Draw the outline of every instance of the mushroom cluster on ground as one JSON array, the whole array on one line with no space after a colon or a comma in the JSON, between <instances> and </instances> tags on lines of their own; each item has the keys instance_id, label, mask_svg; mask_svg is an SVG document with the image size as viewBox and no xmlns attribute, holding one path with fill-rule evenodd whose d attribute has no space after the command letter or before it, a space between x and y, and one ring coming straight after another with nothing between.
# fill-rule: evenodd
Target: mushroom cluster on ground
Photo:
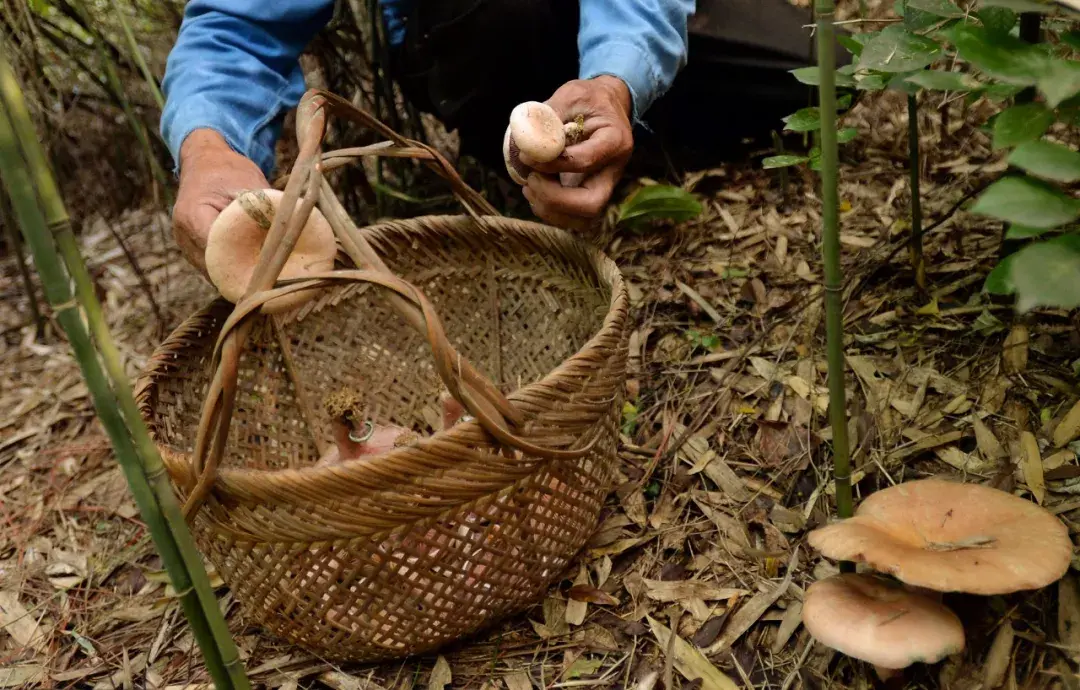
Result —
<instances>
[{"instance_id":1,"label":"mushroom cluster on ground","mask_svg":"<svg viewBox=\"0 0 1080 690\"><path fill-rule=\"evenodd\" d=\"M811 635L820 642L847 655L874 664L882 676L917 663L935 663L964 649L964 632L958 617L940 601L942 593L957 592L978 595L998 595L1046 587L1066 575L1074 550L1066 525L1046 509L1018 496L986 486L923 478L872 493L856 510L854 516L816 529L807 537L810 545L830 559L860 563L895 580L873 573L844 573L816 582L806 590L802 619Z\"/></svg>"}]
</instances>

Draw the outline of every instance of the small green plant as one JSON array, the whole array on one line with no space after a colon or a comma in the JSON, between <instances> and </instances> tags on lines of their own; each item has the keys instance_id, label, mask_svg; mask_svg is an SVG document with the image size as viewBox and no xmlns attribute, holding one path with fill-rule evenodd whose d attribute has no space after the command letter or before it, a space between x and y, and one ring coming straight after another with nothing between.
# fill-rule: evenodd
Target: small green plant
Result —
<instances>
[{"instance_id":1,"label":"small green plant","mask_svg":"<svg viewBox=\"0 0 1080 690\"><path fill-rule=\"evenodd\" d=\"M863 33L841 39L857 59L853 64L834 71L835 83L864 92L895 90L908 95L911 119L915 120L914 98L922 91L955 93L973 102L981 97L1006 106L986 124L994 149L1006 152L1011 171L982 191L968 211L1007 223L1005 240L1023 240L1026 246L1002 259L988 277L983 288L988 293L1014 295L1017 309L1022 312L1038 307L1074 308L1080 305L1080 204L1064 187L1080 180L1080 152L1046 137L1054 126L1075 127L1080 124L1080 38L1075 13L1054 4L1032 0L979 0L969 3L955 3L950 0L898 0L894 8L901 21L878 31ZM917 127L912 123L912 259L918 281L921 275L921 216L918 205L918 160ZM786 118L787 129L820 131L822 124L806 109ZM813 149L807 156L783 156L765 160L765 167L816 163ZM795 70L794 77L805 83L821 83L819 68ZM1040 34L1040 27L1047 40L1034 44L1027 39Z\"/></svg>"},{"instance_id":2,"label":"small green plant","mask_svg":"<svg viewBox=\"0 0 1080 690\"><path fill-rule=\"evenodd\" d=\"M695 328L684 333L686 338L694 347L712 351L719 347L720 343L720 339L717 335L709 333L703 333Z\"/></svg>"},{"instance_id":3,"label":"small green plant","mask_svg":"<svg viewBox=\"0 0 1080 690\"><path fill-rule=\"evenodd\" d=\"M690 192L680 187L660 184L651 184L640 187L618 207L618 223L624 223L631 227L639 227L655 221L671 221L677 223L686 222L699 216L703 209L701 202Z\"/></svg>"}]
</instances>

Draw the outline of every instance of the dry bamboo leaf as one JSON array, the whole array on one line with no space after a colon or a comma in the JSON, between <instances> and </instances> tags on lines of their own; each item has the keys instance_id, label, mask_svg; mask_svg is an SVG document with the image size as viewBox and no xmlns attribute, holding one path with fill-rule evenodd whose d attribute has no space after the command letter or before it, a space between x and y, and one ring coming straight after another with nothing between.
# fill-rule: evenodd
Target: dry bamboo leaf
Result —
<instances>
[{"instance_id":1,"label":"dry bamboo leaf","mask_svg":"<svg viewBox=\"0 0 1080 690\"><path fill-rule=\"evenodd\" d=\"M728 649L761 618L764 614L789 588L798 563L798 550L797 547L788 566L785 579L773 589L760 592L739 608L731 618L723 635L706 650L707 655L713 655Z\"/></svg>"},{"instance_id":2,"label":"dry bamboo leaf","mask_svg":"<svg viewBox=\"0 0 1080 690\"><path fill-rule=\"evenodd\" d=\"M572 586L568 593L570 600L591 603L599 605L607 605L612 606L616 605L620 602L609 593L585 583Z\"/></svg>"},{"instance_id":3,"label":"dry bamboo leaf","mask_svg":"<svg viewBox=\"0 0 1080 690\"><path fill-rule=\"evenodd\" d=\"M1006 373L1015 374L1023 373L1027 369L1029 336L1027 326L1023 324L1015 324L1003 344L1003 360Z\"/></svg>"},{"instance_id":4,"label":"dry bamboo leaf","mask_svg":"<svg viewBox=\"0 0 1080 690\"><path fill-rule=\"evenodd\" d=\"M1041 456L1035 436L1031 432L1025 431L1021 433L1021 460L1025 481L1035 498L1040 505L1044 502L1046 489Z\"/></svg>"},{"instance_id":5,"label":"dry bamboo leaf","mask_svg":"<svg viewBox=\"0 0 1080 690\"><path fill-rule=\"evenodd\" d=\"M687 599L694 598L709 601L723 601L750 594L744 589L719 587L714 584L697 580L666 581L642 579L646 586L646 595L651 599L661 602L677 602Z\"/></svg>"},{"instance_id":6,"label":"dry bamboo leaf","mask_svg":"<svg viewBox=\"0 0 1080 690\"><path fill-rule=\"evenodd\" d=\"M516 672L505 676L504 675L503 680L509 690L533 690L533 685L528 674L524 672Z\"/></svg>"},{"instance_id":7,"label":"dry bamboo leaf","mask_svg":"<svg viewBox=\"0 0 1080 690\"><path fill-rule=\"evenodd\" d=\"M1070 573L1058 581L1058 610L1057 623L1059 644L1071 650L1068 654L1074 661L1080 656L1076 650L1080 649L1080 591L1076 577Z\"/></svg>"},{"instance_id":8,"label":"dry bamboo leaf","mask_svg":"<svg viewBox=\"0 0 1080 690\"><path fill-rule=\"evenodd\" d=\"M1057 426L1054 431L1053 438L1055 446L1059 448L1064 446L1073 440L1080 436L1080 401L1078 401L1070 410L1065 417Z\"/></svg>"},{"instance_id":9,"label":"dry bamboo leaf","mask_svg":"<svg viewBox=\"0 0 1080 690\"><path fill-rule=\"evenodd\" d=\"M565 619L568 624L572 626L580 626L586 617L588 605L587 600L575 598L572 595L566 605ZM590 586L588 572L585 566L581 565L577 576L574 581L574 586L579 587L586 587Z\"/></svg>"},{"instance_id":10,"label":"dry bamboo leaf","mask_svg":"<svg viewBox=\"0 0 1080 690\"><path fill-rule=\"evenodd\" d=\"M1010 663L1014 638L1014 631L1010 620L1006 620L999 628L987 656L984 668L984 687L989 690L999 687L1004 683L1006 673Z\"/></svg>"},{"instance_id":11,"label":"dry bamboo leaf","mask_svg":"<svg viewBox=\"0 0 1080 690\"><path fill-rule=\"evenodd\" d=\"M32 648L42 654L48 654L48 640L51 632L38 623L38 615L31 614L20 602L16 593L9 591L0 591L0 627L6 631L20 648Z\"/></svg>"},{"instance_id":12,"label":"dry bamboo leaf","mask_svg":"<svg viewBox=\"0 0 1080 690\"><path fill-rule=\"evenodd\" d=\"M335 690L386 690L384 687L370 680L362 679L353 676L340 671L327 671L318 675L318 680L327 685Z\"/></svg>"},{"instance_id":13,"label":"dry bamboo leaf","mask_svg":"<svg viewBox=\"0 0 1080 690\"><path fill-rule=\"evenodd\" d=\"M1044 471L1051 471L1073 463L1076 459L1076 455L1072 450L1065 449L1052 454L1043 460Z\"/></svg>"},{"instance_id":14,"label":"dry bamboo leaf","mask_svg":"<svg viewBox=\"0 0 1080 690\"><path fill-rule=\"evenodd\" d=\"M976 455L965 453L955 446L949 446L935 449L935 455L944 462L962 472L985 475L992 474L997 467L997 463L984 460Z\"/></svg>"},{"instance_id":15,"label":"dry bamboo leaf","mask_svg":"<svg viewBox=\"0 0 1080 690\"><path fill-rule=\"evenodd\" d=\"M430 676L428 684L428 690L442 690L452 682L452 674L451 669L444 656L439 655Z\"/></svg>"},{"instance_id":16,"label":"dry bamboo leaf","mask_svg":"<svg viewBox=\"0 0 1080 690\"><path fill-rule=\"evenodd\" d=\"M778 629L772 648L773 654L779 654L786 646L791 637L801 624L802 620L802 602L796 601L790 604L784 614Z\"/></svg>"},{"instance_id":17,"label":"dry bamboo leaf","mask_svg":"<svg viewBox=\"0 0 1080 690\"><path fill-rule=\"evenodd\" d=\"M643 492L635 487L621 496L621 504L626 514L634 523L640 527L645 527L647 520L647 514L645 500Z\"/></svg>"},{"instance_id":18,"label":"dry bamboo leaf","mask_svg":"<svg viewBox=\"0 0 1080 690\"><path fill-rule=\"evenodd\" d=\"M972 421L978 448L983 457L987 460L997 460L1007 456L1007 452L987 425L980 419L976 416L972 414Z\"/></svg>"},{"instance_id":19,"label":"dry bamboo leaf","mask_svg":"<svg viewBox=\"0 0 1080 690\"><path fill-rule=\"evenodd\" d=\"M40 687L45 680L45 670L43 666L38 664L25 664L12 666L5 668L0 668L0 688Z\"/></svg>"},{"instance_id":20,"label":"dry bamboo leaf","mask_svg":"<svg viewBox=\"0 0 1080 690\"><path fill-rule=\"evenodd\" d=\"M702 471L716 486L732 500L738 502L750 501L751 495L743 482L727 463L724 459L718 456L712 451L705 457L709 458Z\"/></svg>"},{"instance_id":21,"label":"dry bamboo leaf","mask_svg":"<svg viewBox=\"0 0 1080 690\"><path fill-rule=\"evenodd\" d=\"M665 651L673 647L673 663L676 669L689 681L701 680L700 690L738 690L737 684L713 666L703 654L677 635L673 635L672 631L651 617L645 616L660 649Z\"/></svg>"}]
</instances>

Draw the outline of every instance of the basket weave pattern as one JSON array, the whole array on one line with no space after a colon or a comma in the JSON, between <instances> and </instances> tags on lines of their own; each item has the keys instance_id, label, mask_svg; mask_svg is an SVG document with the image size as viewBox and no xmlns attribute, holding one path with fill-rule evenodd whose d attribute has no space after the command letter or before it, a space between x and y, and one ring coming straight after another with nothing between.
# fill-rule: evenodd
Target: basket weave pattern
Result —
<instances>
[{"instance_id":1,"label":"basket weave pattern","mask_svg":"<svg viewBox=\"0 0 1080 690\"><path fill-rule=\"evenodd\" d=\"M257 318L239 361L237 392L226 448L211 492L191 524L200 548L222 576L251 622L325 657L369 661L427 652L532 604L562 572L591 534L612 480L626 362L628 295L611 261L564 232L538 224L495 217L435 216L387 223L360 231L393 273L421 291L438 314L449 341L481 371L527 419L515 433L535 445L565 451L594 445L579 457L544 459L499 444L474 420L441 431L438 399L444 384L432 363L429 343L388 305L386 291L368 283L330 287L294 313ZM219 299L188 319L159 347L138 386L139 403L181 497L195 481L191 463L202 404L210 386L210 361L220 330L235 306ZM411 428L424 435L416 444L333 466L313 467L333 438L320 399L342 387L362 393L377 422Z\"/></svg>"}]
</instances>

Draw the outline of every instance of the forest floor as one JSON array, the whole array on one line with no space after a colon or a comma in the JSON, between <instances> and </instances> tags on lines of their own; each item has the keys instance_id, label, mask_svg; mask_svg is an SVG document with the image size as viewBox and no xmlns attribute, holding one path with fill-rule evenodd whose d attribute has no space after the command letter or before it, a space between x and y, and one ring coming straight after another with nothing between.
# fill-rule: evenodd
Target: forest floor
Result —
<instances>
[{"instance_id":1,"label":"forest floor","mask_svg":"<svg viewBox=\"0 0 1080 690\"><path fill-rule=\"evenodd\" d=\"M250 675L258 687L405 688L695 688L703 667L712 666L739 686L782 690L873 685L871 669L815 644L800 623L801 598L808 584L836 570L804 544L807 532L826 522L832 509L820 260L820 206L808 177L794 171L785 199L775 173L746 165L702 171L683 181L705 201L705 212L693 222L632 232L608 225L599 241L630 282L634 325L627 392L632 404L620 454L620 485L607 504L598 531L563 579L532 609L435 657L376 666L339 666L275 641L246 624L226 588L219 590ZM930 230L925 241L931 296L915 292L905 244L909 226L904 101L885 94L857 106L845 120L861 137L844 148L841 183L847 378L857 498L903 480L935 475L980 481L1039 500L1076 532L1080 518L1080 464L1073 449L1055 450L1052 432L1077 400L1080 328L1071 314L1045 310L1021 319L979 293L999 249L1001 228L954 207L1006 167L954 101L945 120L935 108L923 108L923 210ZM70 351L53 326L45 340L36 339L16 267L9 256L0 268L0 687L209 687L192 639L104 436ZM967 650L940 664L909 669L908 687L1075 688L1080 631L1076 575L1072 570L1058 587L998 598L945 597L966 623ZM179 257L163 212L145 209L85 224L81 240L115 336L133 378L166 334L214 293ZM576 602L568 594L572 584L589 583L613 597ZM1025 453L1018 441L1024 431L1035 435L1040 453ZM672 625L681 641L671 648L658 642Z\"/></svg>"}]
</instances>

